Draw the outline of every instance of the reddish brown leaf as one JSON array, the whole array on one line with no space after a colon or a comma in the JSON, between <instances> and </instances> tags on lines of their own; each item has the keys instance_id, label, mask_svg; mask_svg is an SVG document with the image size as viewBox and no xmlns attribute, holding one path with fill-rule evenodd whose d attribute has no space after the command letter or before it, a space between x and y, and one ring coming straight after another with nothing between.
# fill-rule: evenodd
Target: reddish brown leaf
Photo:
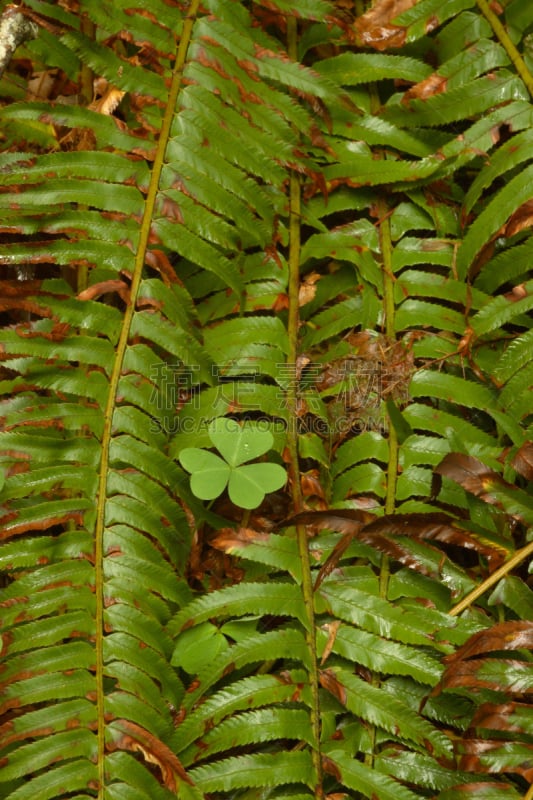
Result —
<instances>
[{"instance_id":1,"label":"reddish brown leaf","mask_svg":"<svg viewBox=\"0 0 533 800\"><path fill-rule=\"evenodd\" d=\"M440 578L440 572L435 571L409 547L409 543L401 540L393 539L383 535L377 534L367 534L363 532L360 537L363 542L375 548L384 554L413 570L429 577ZM446 558L439 549L425 543L424 546L427 551L434 554L439 560L439 571L446 561Z\"/></svg>"},{"instance_id":2,"label":"reddish brown leaf","mask_svg":"<svg viewBox=\"0 0 533 800\"><path fill-rule=\"evenodd\" d=\"M34 22L40 27L48 31L54 36L59 37L64 34L66 30L72 30L72 27L64 22L58 23L59 21L43 14L38 13L32 9L22 6L17 6L17 11L23 14Z\"/></svg>"},{"instance_id":3,"label":"reddish brown leaf","mask_svg":"<svg viewBox=\"0 0 533 800\"><path fill-rule=\"evenodd\" d=\"M336 545L317 575L314 586L314 590L316 591L327 576L332 573L337 566L342 557L348 548L355 535L358 531L354 528L354 530L344 534L340 541Z\"/></svg>"},{"instance_id":4,"label":"reddish brown leaf","mask_svg":"<svg viewBox=\"0 0 533 800\"><path fill-rule=\"evenodd\" d=\"M148 731L135 723L125 719L117 719L109 728L113 739L110 745L111 750L117 749L140 753L147 763L156 765L160 769L163 783L171 792L177 793L179 778L189 784L193 784L176 755L162 742Z\"/></svg>"},{"instance_id":5,"label":"reddish brown leaf","mask_svg":"<svg viewBox=\"0 0 533 800\"><path fill-rule=\"evenodd\" d=\"M162 251L158 249L147 250L145 256L145 260L147 264L158 271L167 285L174 283L181 283L166 254Z\"/></svg>"},{"instance_id":6,"label":"reddish brown leaf","mask_svg":"<svg viewBox=\"0 0 533 800\"><path fill-rule=\"evenodd\" d=\"M226 553L230 553L237 549L241 549L251 544L262 543L269 542L270 534L257 531L250 528L240 528L237 530L230 528L221 528L214 539L210 541L211 546Z\"/></svg>"},{"instance_id":7,"label":"reddish brown leaf","mask_svg":"<svg viewBox=\"0 0 533 800\"><path fill-rule=\"evenodd\" d=\"M2 298L11 297L25 297L29 295L37 295L41 293L42 280L14 281L2 280L0 283L0 295Z\"/></svg>"},{"instance_id":8,"label":"reddish brown leaf","mask_svg":"<svg viewBox=\"0 0 533 800\"><path fill-rule=\"evenodd\" d=\"M129 287L124 281L116 279L110 279L93 285L82 291L77 296L79 300L93 300L98 298L105 294L116 292L128 306L130 302L130 291Z\"/></svg>"},{"instance_id":9,"label":"reddish brown leaf","mask_svg":"<svg viewBox=\"0 0 533 800\"><path fill-rule=\"evenodd\" d=\"M323 501L323 508L327 505L325 502L325 495L323 483L320 478L320 474L318 470L311 470L301 474L301 483L302 495L306 498L312 497L321 499L319 500Z\"/></svg>"},{"instance_id":10,"label":"reddish brown leaf","mask_svg":"<svg viewBox=\"0 0 533 800\"><path fill-rule=\"evenodd\" d=\"M498 474L488 468L480 461L474 457L458 453L448 453L435 469L436 473L449 478L457 483L467 491L477 496L481 496L485 493L485 489L483 479L489 477L495 477L499 479Z\"/></svg>"},{"instance_id":11,"label":"reddish brown leaf","mask_svg":"<svg viewBox=\"0 0 533 800\"><path fill-rule=\"evenodd\" d=\"M325 773L333 776L338 783L342 783L342 774L339 767L335 762L335 761L327 756L323 755L322 758L322 765ZM326 796L326 800L342 800L348 796L347 794L340 792L342 793L331 793Z\"/></svg>"},{"instance_id":12,"label":"reddish brown leaf","mask_svg":"<svg viewBox=\"0 0 533 800\"><path fill-rule=\"evenodd\" d=\"M442 461L435 469L435 473L448 477L456 482L470 493L478 497L485 502L501 508L502 504L498 496L493 493L493 489L504 489L512 492L516 491L516 487L506 481L496 472L489 468L476 458L458 453L451 453L446 455Z\"/></svg>"},{"instance_id":13,"label":"reddish brown leaf","mask_svg":"<svg viewBox=\"0 0 533 800\"><path fill-rule=\"evenodd\" d=\"M507 553L494 545L480 541L475 535L459 526L451 517L441 513L415 513L403 515L399 514L381 517L375 520L364 527L360 537L371 545L373 535L378 534L389 536L408 536L423 539L436 540L443 543L473 550L487 559L493 567L497 567L505 558Z\"/></svg>"},{"instance_id":14,"label":"reddish brown leaf","mask_svg":"<svg viewBox=\"0 0 533 800\"><path fill-rule=\"evenodd\" d=\"M280 293L277 297L272 306L272 309L277 312L282 311L289 308L289 302L288 295L284 293Z\"/></svg>"},{"instance_id":15,"label":"reddish brown leaf","mask_svg":"<svg viewBox=\"0 0 533 800\"><path fill-rule=\"evenodd\" d=\"M511 466L521 475L530 481L533 481L533 442L528 441L521 446L515 455L511 462Z\"/></svg>"},{"instance_id":16,"label":"reddish brown leaf","mask_svg":"<svg viewBox=\"0 0 533 800\"><path fill-rule=\"evenodd\" d=\"M513 288L510 292L505 293L504 296L509 302L516 302L523 299L528 296L526 284L522 283L515 286Z\"/></svg>"},{"instance_id":17,"label":"reddish brown leaf","mask_svg":"<svg viewBox=\"0 0 533 800\"><path fill-rule=\"evenodd\" d=\"M316 531L327 529L350 535L354 535L361 530L361 526L375 519L375 515L359 509L330 509L323 511L308 511L300 513L283 522L279 527L286 527L301 524L309 526Z\"/></svg>"},{"instance_id":18,"label":"reddish brown leaf","mask_svg":"<svg viewBox=\"0 0 533 800\"><path fill-rule=\"evenodd\" d=\"M338 630L341 624L341 620L335 620L330 623L326 623L320 627L328 633L328 639L321 658L321 665L323 665L329 656L333 648L337 635Z\"/></svg>"},{"instance_id":19,"label":"reddish brown leaf","mask_svg":"<svg viewBox=\"0 0 533 800\"><path fill-rule=\"evenodd\" d=\"M405 92L402 98L402 104L408 105L410 101L414 99L425 100L437 94L444 93L447 89L447 78L437 73L433 73L429 77L415 85Z\"/></svg>"},{"instance_id":20,"label":"reddish brown leaf","mask_svg":"<svg viewBox=\"0 0 533 800\"><path fill-rule=\"evenodd\" d=\"M504 704L484 703L478 708L469 726L473 729L482 728L496 730L510 731L522 734L528 734L531 726L520 724L521 715L525 723L531 719L532 706L524 703L509 702Z\"/></svg>"},{"instance_id":21,"label":"reddish brown leaf","mask_svg":"<svg viewBox=\"0 0 533 800\"><path fill-rule=\"evenodd\" d=\"M468 688L470 692L477 692L487 689L493 691L506 693L508 695L524 693L531 684L531 669L529 664L523 661L499 658L498 663L513 671L515 678L515 684L511 685L508 680L500 681L496 675L481 674L484 667L494 662L495 659L477 658L464 661L454 662L447 667L437 687L432 691L432 695L438 695L442 689ZM516 677L523 676L523 683Z\"/></svg>"},{"instance_id":22,"label":"reddish brown leaf","mask_svg":"<svg viewBox=\"0 0 533 800\"><path fill-rule=\"evenodd\" d=\"M2 519L2 529L0 532L0 540L5 539L33 530L39 531L71 521L78 525L83 525L83 511L73 511L63 514L37 520L28 521L16 524L16 515L8 522L4 516Z\"/></svg>"},{"instance_id":23,"label":"reddish brown leaf","mask_svg":"<svg viewBox=\"0 0 533 800\"><path fill-rule=\"evenodd\" d=\"M488 773L497 773L506 772L520 774L529 782L533 779L533 744L519 743L520 750L524 751L524 761L520 764L515 764L511 754L507 757L510 759L506 762L506 756L505 743L495 740L463 738L459 744L460 755L458 768L467 772ZM483 762L483 756L489 756L494 753L495 758Z\"/></svg>"},{"instance_id":24,"label":"reddish brown leaf","mask_svg":"<svg viewBox=\"0 0 533 800\"><path fill-rule=\"evenodd\" d=\"M340 684L335 673L329 669L324 670L320 670L319 675L320 684L335 697L346 707L347 698L346 689L342 684Z\"/></svg>"},{"instance_id":25,"label":"reddish brown leaf","mask_svg":"<svg viewBox=\"0 0 533 800\"><path fill-rule=\"evenodd\" d=\"M407 537L428 540L433 540L475 551L487 559L494 569L506 558L506 552L489 543L482 542L472 533L464 529L452 518L442 513L422 513L387 515L379 517L361 509L331 509L324 511L311 511L303 512L285 521L280 527L298 524L304 524L315 530L328 529L346 534L332 553L323 567L317 579L317 585L333 570L354 537L396 559L402 563L427 575L427 570L409 550L408 546L395 537Z\"/></svg>"},{"instance_id":26,"label":"reddish brown leaf","mask_svg":"<svg viewBox=\"0 0 533 800\"><path fill-rule=\"evenodd\" d=\"M451 665L463 660L496 651L523 649L533 649L533 621L510 621L499 623L486 630L481 631L471 636L465 644L460 647L452 654L443 658L444 662Z\"/></svg>"},{"instance_id":27,"label":"reddish brown leaf","mask_svg":"<svg viewBox=\"0 0 533 800\"><path fill-rule=\"evenodd\" d=\"M529 228L533 225L533 200L530 200L520 206L512 215L505 227L505 237L511 237L522 230Z\"/></svg>"},{"instance_id":28,"label":"reddish brown leaf","mask_svg":"<svg viewBox=\"0 0 533 800\"><path fill-rule=\"evenodd\" d=\"M60 323L55 321L50 331L36 330L32 330L19 326L16 330L17 335L23 338L44 338L53 341L63 341L70 332L70 325L67 323Z\"/></svg>"},{"instance_id":29,"label":"reddish brown leaf","mask_svg":"<svg viewBox=\"0 0 533 800\"><path fill-rule=\"evenodd\" d=\"M395 25L391 25L391 21L401 14L415 5L419 0L377 0L373 7L355 21L355 28L356 42L361 46L369 46L379 50L384 50L390 47L397 48L404 46L406 36L406 28Z\"/></svg>"}]
</instances>

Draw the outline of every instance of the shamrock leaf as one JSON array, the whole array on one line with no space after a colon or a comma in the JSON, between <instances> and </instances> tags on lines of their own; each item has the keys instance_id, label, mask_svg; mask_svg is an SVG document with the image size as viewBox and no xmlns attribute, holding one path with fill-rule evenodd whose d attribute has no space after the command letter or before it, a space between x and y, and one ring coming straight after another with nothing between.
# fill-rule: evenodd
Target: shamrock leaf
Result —
<instances>
[{"instance_id":1,"label":"shamrock leaf","mask_svg":"<svg viewBox=\"0 0 533 800\"><path fill-rule=\"evenodd\" d=\"M264 499L265 494L275 491L283 486L286 481L286 472L280 465L268 463L259 463L240 466L231 471L229 482L229 496L234 504L246 509L252 509L258 507Z\"/></svg>"},{"instance_id":2,"label":"shamrock leaf","mask_svg":"<svg viewBox=\"0 0 533 800\"><path fill-rule=\"evenodd\" d=\"M208 451L198 448L186 448L179 454L179 461L186 470L192 473L191 482L191 489L195 496L203 500L211 500L219 496L224 490L228 482L231 469L228 464L218 456Z\"/></svg>"},{"instance_id":3,"label":"shamrock leaf","mask_svg":"<svg viewBox=\"0 0 533 800\"><path fill-rule=\"evenodd\" d=\"M273 437L269 430L262 430L255 427L239 425L235 420L226 418L217 418L210 423L208 430L209 438L225 459L230 466L234 467L263 455L272 447Z\"/></svg>"},{"instance_id":4,"label":"shamrock leaf","mask_svg":"<svg viewBox=\"0 0 533 800\"><path fill-rule=\"evenodd\" d=\"M179 454L179 461L186 470L191 473L191 489L195 496L203 500L212 500L219 496L227 486L230 499L234 504L246 509L253 509L260 505L266 494L281 488L286 480L286 472L281 465L263 462L251 464L243 463L265 454L272 447L273 437L270 432L249 426L241 426L236 421L225 418L218 418L211 423L208 430L209 438L225 459L213 453L199 448L186 448Z\"/></svg>"}]
</instances>

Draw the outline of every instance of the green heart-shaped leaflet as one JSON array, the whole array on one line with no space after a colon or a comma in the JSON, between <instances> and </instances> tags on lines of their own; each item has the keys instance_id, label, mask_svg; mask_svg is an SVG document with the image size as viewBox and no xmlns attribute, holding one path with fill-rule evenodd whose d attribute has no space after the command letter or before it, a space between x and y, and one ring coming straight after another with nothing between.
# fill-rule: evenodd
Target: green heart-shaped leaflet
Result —
<instances>
[{"instance_id":1,"label":"green heart-shaped leaflet","mask_svg":"<svg viewBox=\"0 0 533 800\"><path fill-rule=\"evenodd\" d=\"M253 509L258 507L264 499L265 494L275 491L285 484L287 476L285 470L279 464L265 463L259 463L239 466L231 471L228 490L230 498L234 504L246 509Z\"/></svg>"},{"instance_id":2,"label":"green heart-shaped leaflet","mask_svg":"<svg viewBox=\"0 0 533 800\"><path fill-rule=\"evenodd\" d=\"M231 469L229 465L214 453L198 448L185 448L180 453L179 460L184 469L191 473L191 490L196 497L203 500L211 500L219 496L224 490L230 477Z\"/></svg>"},{"instance_id":3,"label":"green heart-shaped leaflet","mask_svg":"<svg viewBox=\"0 0 533 800\"><path fill-rule=\"evenodd\" d=\"M270 431L247 425L242 426L233 419L222 417L212 421L208 428L208 434L213 444L219 451L230 466L235 467L259 457L271 449L274 440Z\"/></svg>"}]
</instances>

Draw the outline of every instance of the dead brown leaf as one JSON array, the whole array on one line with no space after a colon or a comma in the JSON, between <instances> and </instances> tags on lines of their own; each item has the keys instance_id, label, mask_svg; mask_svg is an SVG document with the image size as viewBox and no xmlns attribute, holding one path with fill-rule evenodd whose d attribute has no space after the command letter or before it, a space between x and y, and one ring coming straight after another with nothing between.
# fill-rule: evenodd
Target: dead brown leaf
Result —
<instances>
[{"instance_id":1,"label":"dead brown leaf","mask_svg":"<svg viewBox=\"0 0 533 800\"><path fill-rule=\"evenodd\" d=\"M477 710L470 724L470 729L482 728L496 730L512 731L518 733L527 734L529 726L526 723L531 714L532 709L530 705L525 703L511 702L500 704L491 703L487 702L482 704ZM523 718L525 724L520 724L520 714Z\"/></svg>"},{"instance_id":2,"label":"dead brown leaf","mask_svg":"<svg viewBox=\"0 0 533 800\"><path fill-rule=\"evenodd\" d=\"M109 280L100 282L89 287L78 294L77 298L80 300L93 300L98 298L105 294L115 293L115 291L128 306L130 302L130 290L128 285L123 281L116 279L111 279Z\"/></svg>"},{"instance_id":3,"label":"dead brown leaf","mask_svg":"<svg viewBox=\"0 0 533 800\"><path fill-rule=\"evenodd\" d=\"M463 738L458 748L459 756L458 768L467 772L482 773L514 773L523 776L529 783L533 778L533 745L520 742L520 749L524 754L524 761L517 765L511 755L507 754L508 761L506 761L506 750L503 741L471 738ZM484 761L482 756L497 755L494 760ZM531 755L526 756L527 751Z\"/></svg>"},{"instance_id":4,"label":"dead brown leaf","mask_svg":"<svg viewBox=\"0 0 533 800\"><path fill-rule=\"evenodd\" d=\"M364 14L355 21L355 29L356 43L362 46L367 46L379 50L384 50L388 48L399 48L404 45L406 37L406 28L390 24L392 20L415 5L419 0L377 0L369 11Z\"/></svg>"},{"instance_id":5,"label":"dead brown leaf","mask_svg":"<svg viewBox=\"0 0 533 800\"><path fill-rule=\"evenodd\" d=\"M215 538L210 541L211 546L226 553L231 553L236 549L241 549L251 544L264 543L269 542L270 534L262 532L249 528L242 527L236 530L232 528L221 528Z\"/></svg>"},{"instance_id":6,"label":"dead brown leaf","mask_svg":"<svg viewBox=\"0 0 533 800\"><path fill-rule=\"evenodd\" d=\"M444 662L449 665L455 665L460 661L493 652L509 650L526 649L533 649L533 621L510 621L499 623L486 630L481 631L471 636L466 643L457 649L454 653L444 657Z\"/></svg>"},{"instance_id":7,"label":"dead brown leaf","mask_svg":"<svg viewBox=\"0 0 533 800\"><path fill-rule=\"evenodd\" d=\"M310 274L306 275L300 284L299 288L298 303L300 307L312 301L315 297L317 288L316 285L322 276L316 272L311 272Z\"/></svg>"},{"instance_id":8,"label":"dead brown leaf","mask_svg":"<svg viewBox=\"0 0 533 800\"><path fill-rule=\"evenodd\" d=\"M517 472L528 480L533 482L533 442L528 441L521 446L511 461L511 465Z\"/></svg>"},{"instance_id":9,"label":"dead brown leaf","mask_svg":"<svg viewBox=\"0 0 533 800\"><path fill-rule=\"evenodd\" d=\"M522 694L530 684L531 669L528 663L516 660L499 658L498 663L512 671L515 678L515 686L510 686L507 680L503 681L496 675L482 674L483 668L495 660L483 657L455 663L445 670L440 682L434 690L432 690L431 695L438 695L442 689L461 689L466 688L470 691L477 692L487 689L491 691L502 692L509 694ZM523 681L518 680L517 676L523 677Z\"/></svg>"},{"instance_id":10,"label":"dead brown leaf","mask_svg":"<svg viewBox=\"0 0 533 800\"><path fill-rule=\"evenodd\" d=\"M447 78L437 73L433 73L429 77L412 87L404 93L401 104L408 105L411 100L416 99L424 101L437 94L444 93L447 89Z\"/></svg>"},{"instance_id":11,"label":"dead brown leaf","mask_svg":"<svg viewBox=\"0 0 533 800\"><path fill-rule=\"evenodd\" d=\"M326 631L328 635L328 639L321 658L321 666L325 663L331 652L333 648L337 635L338 630L341 624L341 620L335 620L321 626L322 629Z\"/></svg>"},{"instance_id":12,"label":"dead brown leaf","mask_svg":"<svg viewBox=\"0 0 533 800\"><path fill-rule=\"evenodd\" d=\"M167 255L162 250L156 249L146 250L145 260L148 265L158 271L166 285L169 285L175 283L181 283Z\"/></svg>"},{"instance_id":13,"label":"dead brown leaf","mask_svg":"<svg viewBox=\"0 0 533 800\"><path fill-rule=\"evenodd\" d=\"M116 719L111 727L113 739L110 749L117 749L141 754L147 763L157 766L160 770L164 786L176 794L180 780L192 785L192 781L177 757L167 746L147 730L137 724L125 719Z\"/></svg>"},{"instance_id":14,"label":"dead brown leaf","mask_svg":"<svg viewBox=\"0 0 533 800\"><path fill-rule=\"evenodd\" d=\"M334 671L330 669L320 670L319 676L320 684L344 705L346 705L347 697L346 689L338 680Z\"/></svg>"}]
</instances>

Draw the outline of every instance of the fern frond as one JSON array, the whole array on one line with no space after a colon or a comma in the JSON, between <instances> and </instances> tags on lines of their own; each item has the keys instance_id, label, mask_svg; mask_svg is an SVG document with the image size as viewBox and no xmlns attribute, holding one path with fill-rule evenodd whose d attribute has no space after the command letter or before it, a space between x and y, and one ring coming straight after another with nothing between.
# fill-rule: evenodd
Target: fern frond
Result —
<instances>
[{"instance_id":1,"label":"fern frond","mask_svg":"<svg viewBox=\"0 0 533 800\"><path fill-rule=\"evenodd\" d=\"M358 716L380 727L389 732L428 748L437 755L450 754L451 743L446 736L438 731L425 719L412 713L400 700L396 701L342 668L332 668L321 672L321 682L325 688L341 698L341 702Z\"/></svg>"},{"instance_id":2,"label":"fern frond","mask_svg":"<svg viewBox=\"0 0 533 800\"><path fill-rule=\"evenodd\" d=\"M312 787L314 783L313 767L308 751L288 751L273 753L261 753L231 757L208 765L195 768L191 770L191 775L199 789L205 792L229 791L249 786L256 787L272 787L285 784L302 784Z\"/></svg>"},{"instance_id":3,"label":"fern frond","mask_svg":"<svg viewBox=\"0 0 533 800\"><path fill-rule=\"evenodd\" d=\"M172 620L170 630L176 633L191 624L197 624L215 616L235 616L240 608L245 607L248 614L262 615L269 614L276 616L287 615L293 616L305 624L305 614L298 588L292 584L274 583L270 582L266 584L258 584L248 583L226 588L197 599Z\"/></svg>"}]
</instances>

